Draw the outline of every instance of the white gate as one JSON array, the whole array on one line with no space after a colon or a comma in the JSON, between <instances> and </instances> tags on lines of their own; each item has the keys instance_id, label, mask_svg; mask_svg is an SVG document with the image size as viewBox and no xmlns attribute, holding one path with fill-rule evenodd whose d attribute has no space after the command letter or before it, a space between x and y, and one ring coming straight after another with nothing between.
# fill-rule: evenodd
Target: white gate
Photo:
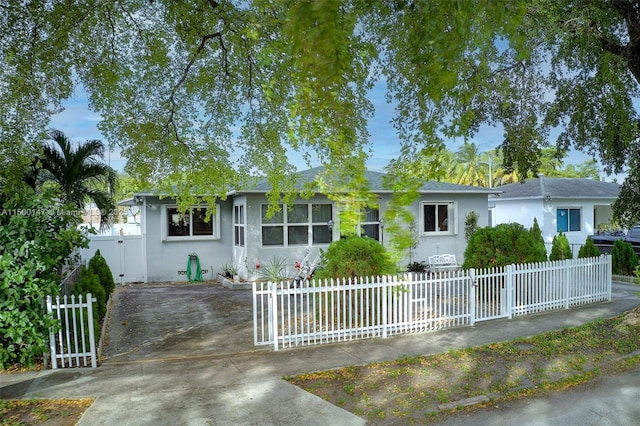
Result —
<instances>
[{"instance_id":1,"label":"white gate","mask_svg":"<svg viewBox=\"0 0 640 426\"><path fill-rule=\"evenodd\" d=\"M99 249L101 254L105 259L110 268L116 283L141 282L145 280L145 267L142 235L118 235L116 236L94 236L90 237L89 248L81 250L81 255L82 259L88 262L90 258L94 256L95 252Z\"/></svg>"},{"instance_id":2,"label":"white gate","mask_svg":"<svg viewBox=\"0 0 640 426\"><path fill-rule=\"evenodd\" d=\"M47 312L60 322L61 327L57 331L51 330L49 336L49 345L53 369L68 367L79 367L91 365L93 369L97 367L97 357L95 339L93 312L93 304L97 300L89 293L83 299L83 295L61 296L56 296L55 300L49 295L46 299Z\"/></svg>"}]
</instances>

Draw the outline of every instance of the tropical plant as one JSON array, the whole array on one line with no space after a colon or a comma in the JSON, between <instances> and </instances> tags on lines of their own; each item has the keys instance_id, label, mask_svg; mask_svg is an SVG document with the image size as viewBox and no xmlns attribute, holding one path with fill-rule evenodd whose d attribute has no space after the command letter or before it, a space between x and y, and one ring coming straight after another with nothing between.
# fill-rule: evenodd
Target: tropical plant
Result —
<instances>
[{"instance_id":1,"label":"tropical plant","mask_svg":"<svg viewBox=\"0 0 640 426\"><path fill-rule=\"evenodd\" d=\"M55 181L58 185L62 201L74 205L79 209L83 209L87 201L92 201L100 211L101 229L106 228L112 221L112 216L115 212L115 205L114 198L117 176L115 170L103 162L105 148L103 143L98 140L89 140L79 144L74 148L71 142L63 132L56 130L51 130L48 135L49 140L44 144L39 162L45 179Z\"/></svg>"},{"instance_id":2,"label":"tropical plant","mask_svg":"<svg viewBox=\"0 0 640 426\"><path fill-rule=\"evenodd\" d=\"M87 238L75 228L79 220L76 216L61 214L63 207L58 204L50 188L44 188L38 194L25 185L21 187L13 187L5 193L0 192L0 282L0 368L5 368L14 362L29 366L47 350L45 338L51 327L57 325L46 313L42 303L47 295L55 296L59 293L60 273L63 265L76 247L87 247Z\"/></svg>"},{"instance_id":3,"label":"tropical plant","mask_svg":"<svg viewBox=\"0 0 640 426\"><path fill-rule=\"evenodd\" d=\"M113 275L107 263L105 258L101 255L100 250L97 250L93 257L89 260L88 265L88 269L98 277L99 281L105 292L107 299L113 292L115 288L115 284L114 280Z\"/></svg>"},{"instance_id":4,"label":"tropical plant","mask_svg":"<svg viewBox=\"0 0 640 426\"><path fill-rule=\"evenodd\" d=\"M273 282L278 282L283 280L287 278L287 258L278 256L276 256L270 261L265 264L261 265L260 270L260 276L264 279Z\"/></svg>"},{"instance_id":5,"label":"tropical plant","mask_svg":"<svg viewBox=\"0 0 640 426\"><path fill-rule=\"evenodd\" d=\"M456 170L455 179L455 183L478 186L489 187L489 178L486 173L488 169L487 164L483 162L482 156L476 144L465 142L458 150L455 155Z\"/></svg>"},{"instance_id":6,"label":"tropical plant","mask_svg":"<svg viewBox=\"0 0 640 426\"><path fill-rule=\"evenodd\" d=\"M474 210L465 215L465 239L467 243L473 234L478 228L478 215Z\"/></svg>"}]
</instances>

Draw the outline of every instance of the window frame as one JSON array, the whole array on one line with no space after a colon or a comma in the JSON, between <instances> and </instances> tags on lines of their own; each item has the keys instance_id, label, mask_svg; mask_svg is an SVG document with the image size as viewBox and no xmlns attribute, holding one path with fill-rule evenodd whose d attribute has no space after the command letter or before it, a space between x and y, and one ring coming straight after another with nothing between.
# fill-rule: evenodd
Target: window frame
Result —
<instances>
[{"instance_id":1,"label":"window frame","mask_svg":"<svg viewBox=\"0 0 640 426\"><path fill-rule=\"evenodd\" d=\"M233 206L233 243L235 247L246 247L246 208L244 204L237 204Z\"/></svg>"},{"instance_id":2,"label":"window frame","mask_svg":"<svg viewBox=\"0 0 640 426\"><path fill-rule=\"evenodd\" d=\"M582 224L583 216L582 207L566 207L556 207L556 232L570 233L573 232L582 232ZM567 229L562 231L560 228L560 222L558 219L560 211L565 210L567 215L566 225ZM571 229L573 221L571 220L572 214L570 213L578 211L578 229Z\"/></svg>"},{"instance_id":3,"label":"window frame","mask_svg":"<svg viewBox=\"0 0 640 426\"><path fill-rule=\"evenodd\" d=\"M177 209L179 205L173 204L167 204L162 206L161 215L161 235L162 241L170 242L177 241L217 240L221 239L220 224L220 208L219 204L215 204L215 212L213 212L210 219L210 223L212 224L212 231L211 235L194 235L193 224L193 218L194 212L198 209L207 209L208 205L194 205L190 206L191 211L188 212L189 216L189 235L169 235L169 211L173 209Z\"/></svg>"},{"instance_id":4,"label":"window frame","mask_svg":"<svg viewBox=\"0 0 640 426\"><path fill-rule=\"evenodd\" d=\"M435 200L431 201L421 201L419 213L420 215L420 236L436 236L457 235L458 231L457 227L458 205L456 201L450 200ZM435 206L435 215L436 223L439 222L439 215L440 207L445 206L447 207L447 231L441 231L439 226L436 226L436 229L432 231L425 230L426 223L425 208L427 205L431 206Z\"/></svg>"},{"instance_id":5,"label":"window frame","mask_svg":"<svg viewBox=\"0 0 640 426\"><path fill-rule=\"evenodd\" d=\"M294 219L294 213L290 217L289 205L285 204L280 204L281 211L277 213L282 215L282 220L275 222L272 218L265 222L265 210L269 206L265 203L260 204L260 239L261 247L265 248L280 247L292 247L329 245L333 239L333 234L331 231L330 241L317 243L314 239L314 228L318 226L327 226L326 222L322 223L313 221L313 206L322 205L326 205L330 206L330 220L333 220L334 208L332 203L322 202L311 202L307 203L295 203L291 204L292 208L298 209L301 208L292 206L306 206L306 221L289 221ZM265 244L264 228L282 228L282 244L278 243L274 244ZM295 243L289 242L294 235L289 232L295 228L306 228L306 233L307 237L305 242Z\"/></svg>"}]
</instances>

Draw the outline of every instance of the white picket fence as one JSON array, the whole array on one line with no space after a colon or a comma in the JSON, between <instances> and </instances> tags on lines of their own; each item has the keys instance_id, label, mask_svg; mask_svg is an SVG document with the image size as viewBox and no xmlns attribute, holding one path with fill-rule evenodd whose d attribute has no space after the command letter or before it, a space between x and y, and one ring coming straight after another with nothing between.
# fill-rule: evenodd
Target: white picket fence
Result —
<instances>
[{"instance_id":1,"label":"white picket fence","mask_svg":"<svg viewBox=\"0 0 640 426\"><path fill-rule=\"evenodd\" d=\"M362 279L313 281L295 289L290 282L253 283L254 345L272 345L275 349L402 334L424 332L473 324L478 321L523 315L611 299L611 256L602 257L517 265L491 269L459 271L444 271L431 274L414 274Z\"/></svg>"},{"instance_id":2,"label":"white picket fence","mask_svg":"<svg viewBox=\"0 0 640 426\"><path fill-rule=\"evenodd\" d=\"M93 304L97 300L90 293L86 295L56 296L55 299L47 295L46 302L47 312L60 322L60 327L56 330L51 330L49 336L49 344L52 367L54 369L68 367L84 367L89 366L97 368L97 357L95 336L93 322Z\"/></svg>"}]
</instances>

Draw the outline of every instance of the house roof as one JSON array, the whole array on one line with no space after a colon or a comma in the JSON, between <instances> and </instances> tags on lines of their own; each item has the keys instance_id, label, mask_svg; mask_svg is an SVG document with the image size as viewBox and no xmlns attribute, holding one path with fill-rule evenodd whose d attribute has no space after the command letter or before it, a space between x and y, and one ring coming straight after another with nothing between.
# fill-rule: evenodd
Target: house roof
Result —
<instances>
[{"instance_id":1,"label":"house roof","mask_svg":"<svg viewBox=\"0 0 640 426\"><path fill-rule=\"evenodd\" d=\"M620 190L620 184L610 182L596 181L591 179L575 178L550 178L542 176L537 178L528 179L523 182L509 184L497 187L504 192L498 197L501 199L530 199L550 197L551 198L577 198L600 199L616 199Z\"/></svg>"},{"instance_id":2,"label":"house roof","mask_svg":"<svg viewBox=\"0 0 640 426\"><path fill-rule=\"evenodd\" d=\"M428 193L470 193L497 194L503 191L497 188L492 189L467 185L462 185L444 182L431 181L427 181L418 191L423 194ZM373 171L365 171L364 175L371 192L380 193L390 193L394 191L385 188L383 180L386 174ZM324 171L324 167L318 167L306 170L298 172L298 180L295 187L300 190L303 189L304 185L315 181L319 174ZM255 185L249 188L242 190L233 191L234 194L245 193L264 193L272 189L266 178L258 181Z\"/></svg>"}]
</instances>

